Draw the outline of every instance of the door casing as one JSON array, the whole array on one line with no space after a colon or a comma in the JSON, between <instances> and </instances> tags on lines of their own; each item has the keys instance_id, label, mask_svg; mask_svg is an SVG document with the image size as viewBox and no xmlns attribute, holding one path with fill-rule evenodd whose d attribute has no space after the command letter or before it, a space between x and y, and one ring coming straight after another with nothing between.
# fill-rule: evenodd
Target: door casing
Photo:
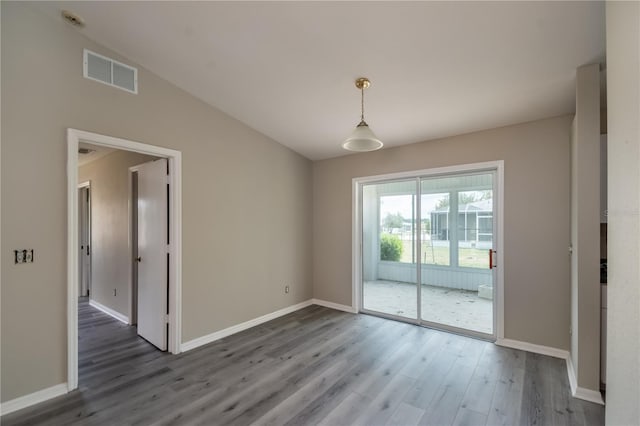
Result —
<instances>
[{"instance_id":1,"label":"door casing","mask_svg":"<svg viewBox=\"0 0 640 426\"><path fill-rule=\"evenodd\" d=\"M176 354L181 353L182 291L182 179L182 164L180 151L108 136L76 129L67 128L67 278L67 391L75 390L78 386L78 287L79 283L78 268L78 148L80 141L105 147L145 154L168 159L171 172L169 179L171 188L169 200L170 220L169 234L172 242L170 249L169 316L169 352Z\"/></svg>"},{"instance_id":2,"label":"door casing","mask_svg":"<svg viewBox=\"0 0 640 426\"><path fill-rule=\"evenodd\" d=\"M496 226L497 267L494 272L495 276L496 295L495 330L495 337L498 342L504 340L504 261L504 164L504 160L459 165L363 177L352 178L352 308L355 313L363 310L361 289L362 275L362 207L360 202L361 198L362 186L366 184L420 177L433 177L464 173L490 171L495 171L496 178L495 189L497 194L495 198L495 209L498 220ZM375 313L378 315L392 319L399 319L389 315ZM450 328L443 325L442 329L448 330ZM469 335L477 335L470 331ZM416 323L420 322L419 317Z\"/></svg>"}]
</instances>

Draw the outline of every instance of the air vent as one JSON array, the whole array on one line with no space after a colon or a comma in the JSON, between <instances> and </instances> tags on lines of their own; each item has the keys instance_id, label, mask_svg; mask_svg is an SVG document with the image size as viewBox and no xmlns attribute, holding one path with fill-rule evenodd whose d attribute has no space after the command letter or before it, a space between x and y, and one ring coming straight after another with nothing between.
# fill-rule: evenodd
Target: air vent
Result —
<instances>
[{"instance_id":1,"label":"air vent","mask_svg":"<svg viewBox=\"0 0 640 426\"><path fill-rule=\"evenodd\" d=\"M84 77L93 80L124 90L131 93L137 94L138 89L137 84L137 69L114 60L85 49L84 52L84 59L83 63Z\"/></svg>"},{"instance_id":2,"label":"air vent","mask_svg":"<svg viewBox=\"0 0 640 426\"><path fill-rule=\"evenodd\" d=\"M82 155L87 155L92 153L96 151L93 149L85 148L81 147L78 149L78 153Z\"/></svg>"}]
</instances>

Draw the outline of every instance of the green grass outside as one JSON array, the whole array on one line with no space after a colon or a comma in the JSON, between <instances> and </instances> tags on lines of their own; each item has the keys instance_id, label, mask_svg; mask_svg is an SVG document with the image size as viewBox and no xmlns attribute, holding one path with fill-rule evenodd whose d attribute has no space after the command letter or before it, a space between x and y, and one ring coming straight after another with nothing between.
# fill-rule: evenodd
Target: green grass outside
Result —
<instances>
[{"instance_id":1,"label":"green grass outside","mask_svg":"<svg viewBox=\"0 0 640 426\"><path fill-rule=\"evenodd\" d=\"M459 266L464 267L481 268L488 269L489 265L488 254L488 250L483 250L472 248L459 248ZM446 266L450 265L449 252L449 247L433 247L427 242L423 242L421 251L422 263L432 265L441 265ZM402 241L403 245L403 251L400 262L407 263L412 263L412 241Z\"/></svg>"}]
</instances>

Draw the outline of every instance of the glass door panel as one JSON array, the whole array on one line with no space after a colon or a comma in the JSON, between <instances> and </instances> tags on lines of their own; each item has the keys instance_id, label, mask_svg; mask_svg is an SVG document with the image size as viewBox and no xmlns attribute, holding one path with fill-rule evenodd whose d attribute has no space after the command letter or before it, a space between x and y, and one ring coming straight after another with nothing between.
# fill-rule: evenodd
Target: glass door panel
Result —
<instances>
[{"instance_id":1,"label":"glass door panel","mask_svg":"<svg viewBox=\"0 0 640 426\"><path fill-rule=\"evenodd\" d=\"M493 271L489 267L489 250L493 249L494 209L494 172L479 173L421 179L421 206L420 210L421 224L421 320L427 323L438 324L490 335L494 334Z\"/></svg>"},{"instance_id":2,"label":"glass door panel","mask_svg":"<svg viewBox=\"0 0 640 426\"><path fill-rule=\"evenodd\" d=\"M489 269L489 261L488 250L492 248L493 232L493 190L483 190L481 191L458 191L458 223L459 227L458 246L458 252L459 266L472 268Z\"/></svg>"},{"instance_id":3,"label":"glass door panel","mask_svg":"<svg viewBox=\"0 0 640 426\"><path fill-rule=\"evenodd\" d=\"M363 279L362 292L362 305L364 310L409 319L417 319L418 294L417 283L417 224L416 209L417 179L362 185L362 275Z\"/></svg>"},{"instance_id":4,"label":"glass door panel","mask_svg":"<svg viewBox=\"0 0 640 426\"><path fill-rule=\"evenodd\" d=\"M449 193L433 193L425 194L423 193L421 197L421 242L422 246L421 255L422 264L427 265L433 265L446 266L450 265L449 220Z\"/></svg>"}]
</instances>

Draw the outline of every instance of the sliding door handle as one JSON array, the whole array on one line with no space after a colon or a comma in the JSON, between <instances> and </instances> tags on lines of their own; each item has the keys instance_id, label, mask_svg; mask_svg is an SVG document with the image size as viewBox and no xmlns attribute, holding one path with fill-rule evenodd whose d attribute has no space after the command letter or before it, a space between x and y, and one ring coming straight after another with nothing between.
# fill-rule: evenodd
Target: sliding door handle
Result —
<instances>
[{"instance_id":1,"label":"sliding door handle","mask_svg":"<svg viewBox=\"0 0 640 426\"><path fill-rule=\"evenodd\" d=\"M496 267L497 267L496 259L493 257L497 255L497 253L495 250L491 249L489 251L489 269L493 269Z\"/></svg>"}]
</instances>

